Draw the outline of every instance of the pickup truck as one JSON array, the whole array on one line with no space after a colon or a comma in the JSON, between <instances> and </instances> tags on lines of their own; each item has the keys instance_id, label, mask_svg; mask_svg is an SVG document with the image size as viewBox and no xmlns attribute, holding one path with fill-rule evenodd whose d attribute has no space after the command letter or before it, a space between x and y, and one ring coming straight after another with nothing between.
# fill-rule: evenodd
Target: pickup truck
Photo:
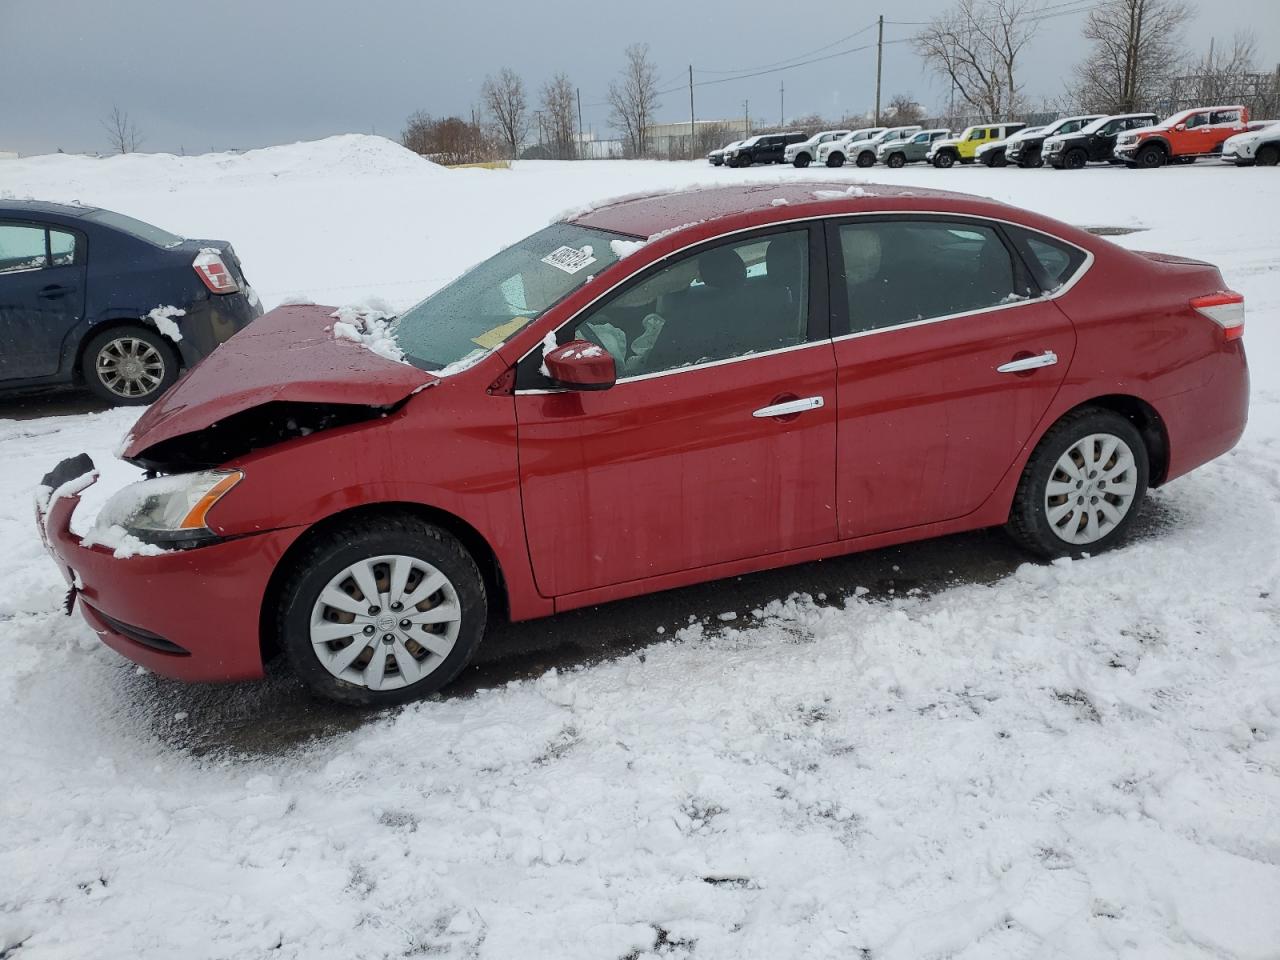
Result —
<instances>
[{"instance_id":1,"label":"pickup truck","mask_svg":"<svg viewBox=\"0 0 1280 960\"><path fill-rule=\"evenodd\" d=\"M889 128L874 136L850 146L846 153L846 160L862 168L870 167L876 163L878 147L883 143L904 138L920 132L922 128L919 124Z\"/></svg>"},{"instance_id":2,"label":"pickup truck","mask_svg":"<svg viewBox=\"0 0 1280 960\"><path fill-rule=\"evenodd\" d=\"M790 163L799 168L807 167L815 158L820 145L839 139L849 134L850 130L840 130L822 131L801 142L788 145L784 152L784 162Z\"/></svg>"},{"instance_id":3,"label":"pickup truck","mask_svg":"<svg viewBox=\"0 0 1280 960\"><path fill-rule=\"evenodd\" d=\"M808 136L801 132L791 132L759 135L747 139L734 148L726 150L724 157L724 164L731 167L743 167L758 163L783 163L785 148L790 144L803 142Z\"/></svg>"},{"instance_id":4,"label":"pickup truck","mask_svg":"<svg viewBox=\"0 0 1280 960\"><path fill-rule=\"evenodd\" d=\"M1126 132L1118 137L1115 149L1116 157L1131 167L1152 169L1170 162L1189 163L1200 157L1220 155L1225 141L1234 135L1247 131L1249 126L1249 110L1241 105L1191 108L1174 114L1159 124Z\"/></svg>"},{"instance_id":5,"label":"pickup truck","mask_svg":"<svg viewBox=\"0 0 1280 960\"><path fill-rule=\"evenodd\" d=\"M856 148L856 144L878 136L885 132L886 128L878 127L856 129L843 137L820 145L815 159L829 167L841 167L845 162L850 152Z\"/></svg>"},{"instance_id":6,"label":"pickup truck","mask_svg":"<svg viewBox=\"0 0 1280 960\"><path fill-rule=\"evenodd\" d=\"M1102 117L1071 133L1060 133L1046 138L1042 147L1043 160L1056 169L1080 169L1090 162L1114 162L1114 150L1118 136L1124 132L1154 125L1158 118L1153 113L1135 113Z\"/></svg>"},{"instance_id":7,"label":"pickup truck","mask_svg":"<svg viewBox=\"0 0 1280 960\"><path fill-rule=\"evenodd\" d=\"M950 136L950 130L946 128L936 128L922 131L906 139L884 141L877 147L877 156L889 167L900 168L906 164L925 160L927 154L932 144L936 141Z\"/></svg>"},{"instance_id":8,"label":"pickup truck","mask_svg":"<svg viewBox=\"0 0 1280 960\"><path fill-rule=\"evenodd\" d=\"M1008 162L1015 163L1022 168L1037 168L1044 165L1043 146L1049 137L1072 134L1103 116L1096 114L1061 118L1048 125L1041 128L1033 135L1028 135L1025 130L1017 139L1017 144L1011 142L1006 154Z\"/></svg>"},{"instance_id":9,"label":"pickup truck","mask_svg":"<svg viewBox=\"0 0 1280 960\"><path fill-rule=\"evenodd\" d=\"M979 146L974 154L974 159L988 167L1003 167L1008 165L1009 161L1008 155L1022 139L1039 134L1044 128L1040 126L1027 127L1015 132L1005 139L988 141Z\"/></svg>"}]
</instances>

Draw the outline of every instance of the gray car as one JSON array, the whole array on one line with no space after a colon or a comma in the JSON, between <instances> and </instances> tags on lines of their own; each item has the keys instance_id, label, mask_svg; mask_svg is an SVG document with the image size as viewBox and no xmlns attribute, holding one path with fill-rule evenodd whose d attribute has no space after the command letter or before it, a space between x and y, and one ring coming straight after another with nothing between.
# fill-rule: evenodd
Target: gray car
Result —
<instances>
[{"instance_id":1,"label":"gray car","mask_svg":"<svg viewBox=\"0 0 1280 960\"><path fill-rule=\"evenodd\" d=\"M925 161L929 148L934 141L950 136L950 130L945 128L923 130L905 139L897 139L880 144L877 151L878 158L890 167L898 168L908 163Z\"/></svg>"}]
</instances>

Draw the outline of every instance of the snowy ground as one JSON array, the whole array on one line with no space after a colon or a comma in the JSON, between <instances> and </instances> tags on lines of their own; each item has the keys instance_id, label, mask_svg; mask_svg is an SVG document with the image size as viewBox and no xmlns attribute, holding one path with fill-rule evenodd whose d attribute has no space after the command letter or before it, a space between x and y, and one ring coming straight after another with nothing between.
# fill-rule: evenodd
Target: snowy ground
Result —
<instances>
[{"instance_id":1,"label":"snowy ground","mask_svg":"<svg viewBox=\"0 0 1280 960\"><path fill-rule=\"evenodd\" d=\"M850 594L844 605L799 598L690 626L613 660L351 721L352 730L276 753L197 757L164 732L202 724L198 693L138 677L78 620L60 616L61 581L33 531L30 490L50 464L85 449L102 462L136 415L127 411L0 422L0 818L0 958L482 957L487 958L759 957L848 958L1280 958L1280 598L1276 549L1280 525L1280 282L1280 176L1201 164L1156 172L872 169L870 179L981 192L1081 224L1142 228L1118 242L1210 259L1246 297L1255 400L1249 432L1236 452L1155 494L1153 508L1165 520L1124 550L1084 562L1023 566L997 582L888 598ZM339 304L376 296L399 308L565 209L607 195L681 183L799 177L792 169L733 171L666 163L519 164L513 171L443 171L372 138L352 137L235 157L0 160L0 194L101 203L191 236L231 239L268 306L294 296ZM820 171L850 182L868 171Z\"/></svg>"}]
</instances>

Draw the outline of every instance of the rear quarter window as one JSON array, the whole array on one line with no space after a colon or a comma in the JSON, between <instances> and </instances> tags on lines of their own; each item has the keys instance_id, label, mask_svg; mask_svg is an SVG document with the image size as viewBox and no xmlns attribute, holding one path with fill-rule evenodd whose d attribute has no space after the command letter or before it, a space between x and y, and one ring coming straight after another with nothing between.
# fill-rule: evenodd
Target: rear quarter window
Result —
<instances>
[{"instance_id":1,"label":"rear quarter window","mask_svg":"<svg viewBox=\"0 0 1280 960\"><path fill-rule=\"evenodd\" d=\"M1053 237L1023 228L1011 227L1009 232L1042 289L1047 293L1053 293L1069 283L1083 267L1087 259L1087 254L1079 248Z\"/></svg>"}]
</instances>

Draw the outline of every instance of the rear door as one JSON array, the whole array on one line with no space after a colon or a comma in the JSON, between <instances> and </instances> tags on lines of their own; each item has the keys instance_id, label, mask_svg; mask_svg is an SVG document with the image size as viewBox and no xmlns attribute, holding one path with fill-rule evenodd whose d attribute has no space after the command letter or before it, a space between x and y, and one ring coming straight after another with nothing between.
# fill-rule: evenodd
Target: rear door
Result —
<instances>
[{"instance_id":1,"label":"rear door","mask_svg":"<svg viewBox=\"0 0 1280 960\"><path fill-rule=\"evenodd\" d=\"M835 538L835 365L829 336L822 228L801 226L756 233L703 247L648 270L560 329L557 340L591 339L613 354L620 378L610 390L583 392L559 389L539 372L539 350L518 365L516 397L521 486L528 544L538 590L545 596L560 596L828 542Z\"/></svg>"},{"instance_id":2,"label":"rear door","mask_svg":"<svg viewBox=\"0 0 1280 960\"><path fill-rule=\"evenodd\" d=\"M977 509L993 491L1031 435L1062 382L1074 350L1075 334L1068 317L1046 296L1000 223L963 217L906 215L848 219L830 226L832 300L838 378L837 505L840 538L856 537L961 517ZM1080 268L1086 256L1077 247L1059 255L1058 272L1065 276Z\"/></svg>"},{"instance_id":3,"label":"rear door","mask_svg":"<svg viewBox=\"0 0 1280 960\"><path fill-rule=\"evenodd\" d=\"M0 380L22 380L57 374L67 337L84 316L86 244L78 233L59 227L26 221L0 221Z\"/></svg>"}]
</instances>

